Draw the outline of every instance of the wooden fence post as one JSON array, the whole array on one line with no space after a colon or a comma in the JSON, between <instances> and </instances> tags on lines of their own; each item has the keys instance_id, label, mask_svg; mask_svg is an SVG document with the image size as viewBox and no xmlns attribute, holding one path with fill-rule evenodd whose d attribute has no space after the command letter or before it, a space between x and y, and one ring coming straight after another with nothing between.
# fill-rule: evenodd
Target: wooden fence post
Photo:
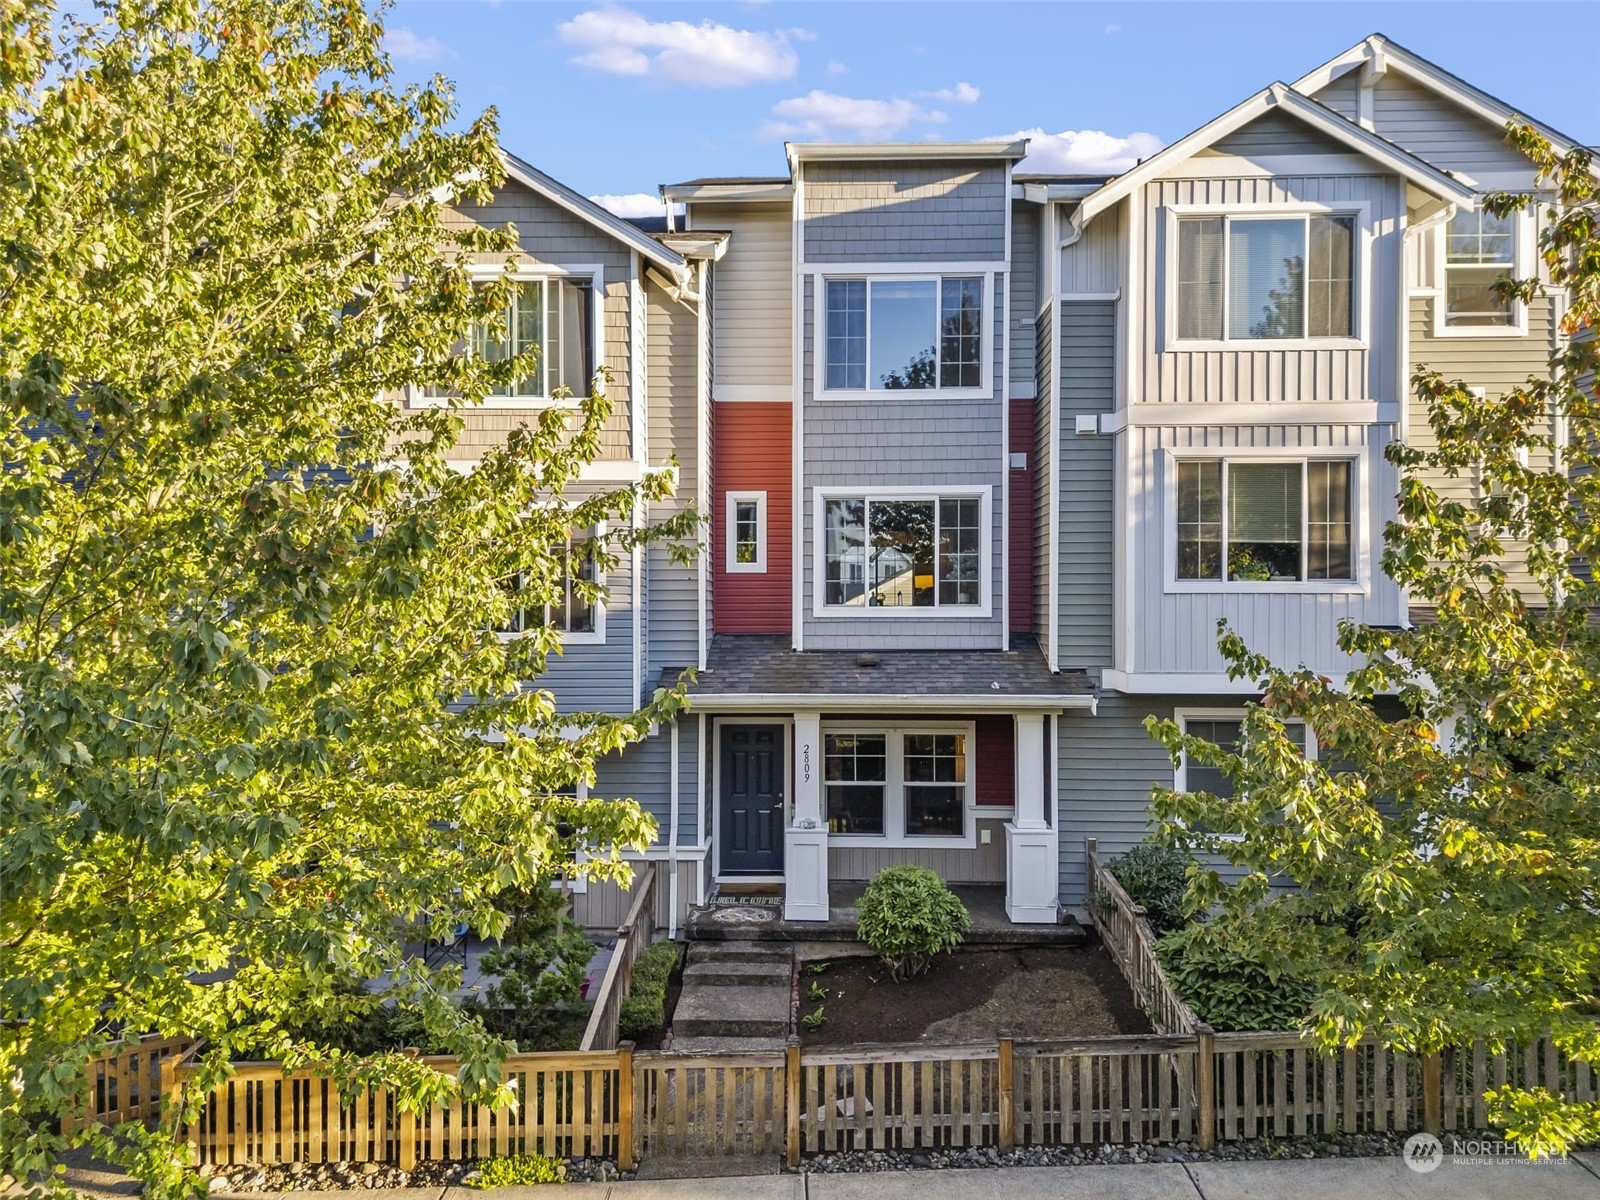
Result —
<instances>
[{"instance_id":1,"label":"wooden fence post","mask_svg":"<svg viewBox=\"0 0 1600 1200\"><path fill-rule=\"evenodd\" d=\"M1207 1022L1197 1025L1197 1054L1195 1075L1197 1098L1197 1118L1196 1145L1203 1150L1214 1149L1216 1142L1217 1109L1214 1030Z\"/></svg>"},{"instance_id":2,"label":"wooden fence post","mask_svg":"<svg viewBox=\"0 0 1600 1200\"><path fill-rule=\"evenodd\" d=\"M1001 1031L998 1044L998 1089L999 1149L1001 1153L1009 1153L1015 1148L1014 1071L1014 1043L1009 1031Z\"/></svg>"},{"instance_id":3,"label":"wooden fence post","mask_svg":"<svg viewBox=\"0 0 1600 1200\"><path fill-rule=\"evenodd\" d=\"M799 1038L791 1036L786 1043L785 1052L784 1095L786 1164L792 1169L800 1165L802 1152L801 1133L801 1115L802 1073Z\"/></svg>"},{"instance_id":4,"label":"wooden fence post","mask_svg":"<svg viewBox=\"0 0 1600 1200\"><path fill-rule=\"evenodd\" d=\"M1421 1081L1423 1116L1422 1121L1424 1131L1437 1136L1442 1132L1442 1081L1441 1056L1437 1053L1422 1055L1421 1064Z\"/></svg>"},{"instance_id":5,"label":"wooden fence post","mask_svg":"<svg viewBox=\"0 0 1600 1200\"><path fill-rule=\"evenodd\" d=\"M633 1054L636 1044L630 1040L622 1040L617 1045L618 1067L618 1078L616 1095L618 1128L617 1163L619 1170L630 1171L634 1169L634 1159L635 1083L633 1065Z\"/></svg>"}]
</instances>

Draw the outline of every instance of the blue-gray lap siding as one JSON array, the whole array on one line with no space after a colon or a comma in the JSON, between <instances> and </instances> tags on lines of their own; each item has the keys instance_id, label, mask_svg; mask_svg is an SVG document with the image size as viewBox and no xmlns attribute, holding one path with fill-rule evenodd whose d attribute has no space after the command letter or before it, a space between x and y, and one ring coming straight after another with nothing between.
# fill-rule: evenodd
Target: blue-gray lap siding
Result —
<instances>
[{"instance_id":1,"label":"blue-gray lap siding","mask_svg":"<svg viewBox=\"0 0 1600 1200\"><path fill-rule=\"evenodd\" d=\"M994 649L1002 644L1004 516L1002 503L1005 346L991 346L992 402L922 398L922 393L902 393L907 399L816 399L816 340L813 317L814 277L807 277L804 289L804 407L802 507L803 639L807 650L900 649ZM989 575L990 615L986 617L939 616L937 610L919 610L918 615L817 616L815 601L816 557L813 488L895 488L984 486L990 488ZM1005 275L995 274L993 329L1003 331Z\"/></svg>"},{"instance_id":2,"label":"blue-gray lap siding","mask_svg":"<svg viewBox=\"0 0 1600 1200\"><path fill-rule=\"evenodd\" d=\"M802 232L805 263L906 261L911 262L1005 260L1006 213L1010 205L1005 165L986 161L899 162L809 162L802 167Z\"/></svg>"},{"instance_id":3,"label":"blue-gray lap siding","mask_svg":"<svg viewBox=\"0 0 1600 1200\"><path fill-rule=\"evenodd\" d=\"M554 694L559 712L602 711L624 715L638 708L634 695L635 616L633 606L634 556L627 551L619 556L619 563L602 578L606 593L604 605L605 642L601 644L576 643L564 646L562 653L549 656L547 672L535 682Z\"/></svg>"},{"instance_id":4,"label":"blue-gray lap siding","mask_svg":"<svg viewBox=\"0 0 1600 1200\"><path fill-rule=\"evenodd\" d=\"M625 749L621 754L608 755L596 762L596 783L590 789L591 797L620 800L633 799L652 815L658 824L657 845L668 845L671 808L671 725L661 724L655 734ZM699 720L692 714L679 719L679 747L678 846L696 846L700 838L700 815L702 786L701 761L698 745Z\"/></svg>"}]
</instances>

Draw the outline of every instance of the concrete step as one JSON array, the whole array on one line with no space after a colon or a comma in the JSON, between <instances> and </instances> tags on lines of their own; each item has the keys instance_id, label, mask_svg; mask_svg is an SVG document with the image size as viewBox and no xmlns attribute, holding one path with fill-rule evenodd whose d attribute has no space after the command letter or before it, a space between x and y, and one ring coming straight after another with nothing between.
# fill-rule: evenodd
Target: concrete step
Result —
<instances>
[{"instance_id":1,"label":"concrete step","mask_svg":"<svg viewBox=\"0 0 1600 1200\"><path fill-rule=\"evenodd\" d=\"M707 958L690 962L684 971L683 986L697 985L717 987L722 986L776 986L788 989L792 981L792 963L785 957L767 956L751 960Z\"/></svg>"},{"instance_id":2,"label":"concrete step","mask_svg":"<svg viewBox=\"0 0 1600 1200\"><path fill-rule=\"evenodd\" d=\"M786 964L792 961L792 947L786 943L690 943L687 960L690 965L709 962L717 963L750 962L766 963L781 962Z\"/></svg>"},{"instance_id":3,"label":"concrete step","mask_svg":"<svg viewBox=\"0 0 1600 1200\"><path fill-rule=\"evenodd\" d=\"M790 991L787 985L780 987L770 986L759 987L743 986L685 987L680 996L672 1024L674 1037L784 1037L787 1033L790 1010Z\"/></svg>"}]
</instances>

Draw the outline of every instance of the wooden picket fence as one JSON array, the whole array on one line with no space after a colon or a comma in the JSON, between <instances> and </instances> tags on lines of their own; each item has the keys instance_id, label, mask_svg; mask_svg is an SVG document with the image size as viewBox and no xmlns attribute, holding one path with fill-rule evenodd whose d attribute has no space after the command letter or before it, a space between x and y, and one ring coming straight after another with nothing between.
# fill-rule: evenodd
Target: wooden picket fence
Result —
<instances>
[{"instance_id":1,"label":"wooden picket fence","mask_svg":"<svg viewBox=\"0 0 1600 1200\"><path fill-rule=\"evenodd\" d=\"M1155 1030L1162 1034L1196 1034L1203 1022L1180 997L1163 970L1155 948L1156 936L1142 906L1135 904L1099 856L1096 839L1086 839L1087 886L1093 920L1102 941L1131 987L1137 1004L1148 1015Z\"/></svg>"},{"instance_id":2,"label":"wooden picket fence","mask_svg":"<svg viewBox=\"0 0 1600 1200\"><path fill-rule=\"evenodd\" d=\"M653 941L655 933L654 914L657 873L654 864L646 864L640 872L633 890L633 898L623 923L616 931L617 942L600 987L593 1001L593 1008L580 1045L583 1051L613 1049L618 1045L621 1008L631 990L632 971L639 958Z\"/></svg>"},{"instance_id":3,"label":"wooden picket fence","mask_svg":"<svg viewBox=\"0 0 1600 1200\"><path fill-rule=\"evenodd\" d=\"M147 1035L120 1045L91 1063L85 1082L80 1114L63 1118L62 1132L70 1133L83 1126L96 1124L109 1126L153 1119L160 1115L163 1098L170 1090L170 1069L194 1044L194 1038Z\"/></svg>"}]
</instances>

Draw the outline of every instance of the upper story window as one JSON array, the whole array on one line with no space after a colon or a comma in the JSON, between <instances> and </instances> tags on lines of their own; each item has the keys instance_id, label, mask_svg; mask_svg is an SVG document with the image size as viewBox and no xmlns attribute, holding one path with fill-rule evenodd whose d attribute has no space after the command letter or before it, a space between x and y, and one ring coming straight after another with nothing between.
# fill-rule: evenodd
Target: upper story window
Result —
<instances>
[{"instance_id":1,"label":"upper story window","mask_svg":"<svg viewBox=\"0 0 1600 1200\"><path fill-rule=\"evenodd\" d=\"M518 607L513 609L509 621L497 631L504 635L518 635L543 626L554 627L569 641L603 641L602 605L593 597L592 586L600 583L595 549L596 529L590 529L568 539L559 550L564 564L557 599L542 607ZM504 585L515 600L527 587L526 574L520 572L505 581Z\"/></svg>"},{"instance_id":2,"label":"upper story window","mask_svg":"<svg viewBox=\"0 0 1600 1200\"><path fill-rule=\"evenodd\" d=\"M1494 286L1499 278L1516 273L1516 224L1514 215L1500 217L1481 209L1455 214L1447 229L1444 262L1444 324L1448 327L1512 327L1517 323L1513 300L1496 294Z\"/></svg>"},{"instance_id":3,"label":"upper story window","mask_svg":"<svg viewBox=\"0 0 1600 1200\"><path fill-rule=\"evenodd\" d=\"M825 358L823 381L825 390L924 390L981 388L983 380L983 277L954 276L937 278L833 279L824 280Z\"/></svg>"},{"instance_id":4,"label":"upper story window","mask_svg":"<svg viewBox=\"0 0 1600 1200\"><path fill-rule=\"evenodd\" d=\"M1209 458L1176 462L1176 578L1181 581L1279 582L1355 580L1353 466L1350 460L1274 462Z\"/></svg>"},{"instance_id":5,"label":"upper story window","mask_svg":"<svg viewBox=\"0 0 1600 1200\"><path fill-rule=\"evenodd\" d=\"M525 377L492 390L490 396L511 401L537 401L549 399L564 389L574 395L586 395L596 367L592 329L594 281L581 275L515 279L507 306L496 320L474 324L464 351L495 363L529 352L530 373ZM438 400L449 394L442 389L428 388L425 395Z\"/></svg>"},{"instance_id":6,"label":"upper story window","mask_svg":"<svg viewBox=\"0 0 1600 1200\"><path fill-rule=\"evenodd\" d=\"M829 496L821 501L822 553L820 598L822 606L851 609L900 610L922 608L981 609L985 602L983 582L984 499L981 495L903 496L873 495Z\"/></svg>"},{"instance_id":7,"label":"upper story window","mask_svg":"<svg viewBox=\"0 0 1600 1200\"><path fill-rule=\"evenodd\" d=\"M1353 337L1355 216L1314 214L1282 217L1204 216L1177 219L1176 335L1183 340L1222 341Z\"/></svg>"},{"instance_id":8,"label":"upper story window","mask_svg":"<svg viewBox=\"0 0 1600 1200\"><path fill-rule=\"evenodd\" d=\"M729 492L726 498L727 510L726 540L728 548L727 571L734 573L765 573L766 566L766 492Z\"/></svg>"}]
</instances>

